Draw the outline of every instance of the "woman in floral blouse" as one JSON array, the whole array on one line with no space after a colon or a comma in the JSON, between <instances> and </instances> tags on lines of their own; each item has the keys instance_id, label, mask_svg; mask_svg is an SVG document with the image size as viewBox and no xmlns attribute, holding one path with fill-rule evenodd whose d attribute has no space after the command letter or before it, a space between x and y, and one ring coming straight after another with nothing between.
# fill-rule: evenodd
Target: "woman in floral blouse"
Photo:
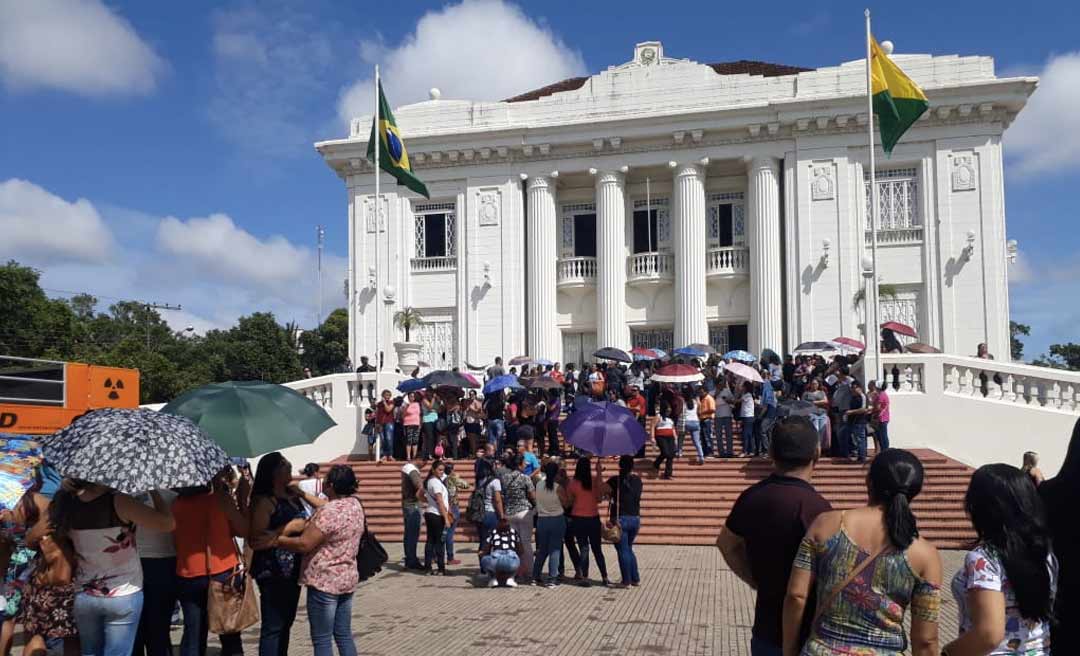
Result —
<instances>
[{"instance_id":1,"label":"woman in floral blouse","mask_svg":"<svg viewBox=\"0 0 1080 656\"><path fill-rule=\"evenodd\" d=\"M353 594L358 584L356 557L365 523L365 514L361 503L355 495L358 485L352 468L345 465L335 465L330 469L325 480L324 490L330 502L318 509L299 536L279 536L274 539L275 546L304 554L301 570L300 583L307 586L307 605L314 656L333 656L332 642L336 643L340 656L355 656L357 652L352 636L351 622Z\"/></svg>"}]
</instances>

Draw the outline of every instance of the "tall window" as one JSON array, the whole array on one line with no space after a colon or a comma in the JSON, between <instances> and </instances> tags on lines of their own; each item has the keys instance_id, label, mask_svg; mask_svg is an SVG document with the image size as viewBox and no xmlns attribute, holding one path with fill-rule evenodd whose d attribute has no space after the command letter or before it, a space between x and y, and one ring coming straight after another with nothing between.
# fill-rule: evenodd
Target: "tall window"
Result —
<instances>
[{"instance_id":1,"label":"tall window","mask_svg":"<svg viewBox=\"0 0 1080 656\"><path fill-rule=\"evenodd\" d=\"M878 189L878 230L897 230L917 228L921 227L922 223L919 213L918 186L917 169L907 168L878 170L876 174L876 182ZM867 230L869 230L869 212L872 205L872 197L869 179L869 172L866 172L864 185L867 211Z\"/></svg>"},{"instance_id":2,"label":"tall window","mask_svg":"<svg viewBox=\"0 0 1080 656\"><path fill-rule=\"evenodd\" d=\"M562 238L561 249L562 257L596 257L597 241L595 204L591 203L563 205L562 226Z\"/></svg>"},{"instance_id":3,"label":"tall window","mask_svg":"<svg viewBox=\"0 0 1080 656\"><path fill-rule=\"evenodd\" d=\"M659 348L669 352L674 349L673 340L673 330L669 328L654 328L656 329L633 330L631 334L631 339L633 347L652 348Z\"/></svg>"},{"instance_id":4,"label":"tall window","mask_svg":"<svg viewBox=\"0 0 1080 656\"><path fill-rule=\"evenodd\" d=\"M415 258L426 258L451 257L456 255L455 242L456 217L454 211L455 207L453 203L420 204L414 209L415 215Z\"/></svg>"},{"instance_id":5,"label":"tall window","mask_svg":"<svg viewBox=\"0 0 1080 656\"><path fill-rule=\"evenodd\" d=\"M633 253L658 252L659 240L659 218L657 209L640 209L633 212Z\"/></svg>"},{"instance_id":6,"label":"tall window","mask_svg":"<svg viewBox=\"0 0 1080 656\"><path fill-rule=\"evenodd\" d=\"M709 248L740 246L745 246L745 217L744 194L740 192L726 192L711 195L709 199L711 204L708 211L707 235Z\"/></svg>"}]
</instances>

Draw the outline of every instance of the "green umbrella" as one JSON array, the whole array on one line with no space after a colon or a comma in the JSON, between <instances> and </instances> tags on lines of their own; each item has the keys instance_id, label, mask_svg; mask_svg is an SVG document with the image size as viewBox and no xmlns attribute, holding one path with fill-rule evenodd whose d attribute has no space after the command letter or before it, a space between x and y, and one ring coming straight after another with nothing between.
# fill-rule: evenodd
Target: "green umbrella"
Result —
<instances>
[{"instance_id":1,"label":"green umbrella","mask_svg":"<svg viewBox=\"0 0 1080 656\"><path fill-rule=\"evenodd\" d=\"M160 411L186 417L199 426L231 456L253 457L291 446L311 443L320 435L336 423L318 404L293 390L284 386L260 381L231 381L200 387L184 393L165 406Z\"/></svg>"}]
</instances>

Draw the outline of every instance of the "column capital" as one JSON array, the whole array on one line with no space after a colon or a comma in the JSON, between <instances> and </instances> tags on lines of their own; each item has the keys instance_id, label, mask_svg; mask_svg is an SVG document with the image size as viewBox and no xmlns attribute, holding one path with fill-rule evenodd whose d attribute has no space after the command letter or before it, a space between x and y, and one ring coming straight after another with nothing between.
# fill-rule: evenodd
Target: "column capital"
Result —
<instances>
[{"instance_id":1,"label":"column capital","mask_svg":"<svg viewBox=\"0 0 1080 656\"><path fill-rule=\"evenodd\" d=\"M689 162L678 164L674 169L674 178L677 179L688 176L695 177L700 177L704 176L704 167L698 162Z\"/></svg>"},{"instance_id":2,"label":"column capital","mask_svg":"<svg viewBox=\"0 0 1080 656\"><path fill-rule=\"evenodd\" d=\"M766 169L775 172L779 171L780 158L768 155L756 155L744 157L744 162L746 163L748 171L752 173L759 170Z\"/></svg>"},{"instance_id":3,"label":"column capital","mask_svg":"<svg viewBox=\"0 0 1080 656\"><path fill-rule=\"evenodd\" d=\"M539 189L553 188L555 185L555 181L552 176L537 175L527 177L526 185L528 190Z\"/></svg>"},{"instance_id":4,"label":"column capital","mask_svg":"<svg viewBox=\"0 0 1080 656\"><path fill-rule=\"evenodd\" d=\"M596 178L596 183L598 186L603 185L616 184L622 186L625 181L625 174L617 170L615 171L596 171L594 174Z\"/></svg>"}]
</instances>

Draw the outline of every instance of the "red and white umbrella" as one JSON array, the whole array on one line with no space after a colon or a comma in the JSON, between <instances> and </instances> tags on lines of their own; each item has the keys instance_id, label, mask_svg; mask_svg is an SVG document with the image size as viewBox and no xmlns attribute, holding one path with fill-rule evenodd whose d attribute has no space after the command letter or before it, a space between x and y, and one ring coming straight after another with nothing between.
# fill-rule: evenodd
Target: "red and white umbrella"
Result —
<instances>
[{"instance_id":1,"label":"red and white umbrella","mask_svg":"<svg viewBox=\"0 0 1080 656\"><path fill-rule=\"evenodd\" d=\"M752 367L740 362L732 362L725 365L725 372L728 372L737 377L757 383L762 383L763 379L758 371Z\"/></svg>"},{"instance_id":2,"label":"red and white umbrella","mask_svg":"<svg viewBox=\"0 0 1080 656\"><path fill-rule=\"evenodd\" d=\"M895 333L913 338L917 337L916 331L911 326L894 321L891 321L880 324L880 329L887 329L891 330Z\"/></svg>"},{"instance_id":3,"label":"red and white umbrella","mask_svg":"<svg viewBox=\"0 0 1080 656\"><path fill-rule=\"evenodd\" d=\"M680 364L673 364L659 368L652 376L653 381L665 383L688 383L701 381L705 378L698 369L690 365Z\"/></svg>"},{"instance_id":4,"label":"red and white umbrella","mask_svg":"<svg viewBox=\"0 0 1080 656\"><path fill-rule=\"evenodd\" d=\"M843 344L854 348L860 351L865 350L865 344L862 342L853 338L840 336L833 339L832 341L839 344Z\"/></svg>"}]
</instances>

